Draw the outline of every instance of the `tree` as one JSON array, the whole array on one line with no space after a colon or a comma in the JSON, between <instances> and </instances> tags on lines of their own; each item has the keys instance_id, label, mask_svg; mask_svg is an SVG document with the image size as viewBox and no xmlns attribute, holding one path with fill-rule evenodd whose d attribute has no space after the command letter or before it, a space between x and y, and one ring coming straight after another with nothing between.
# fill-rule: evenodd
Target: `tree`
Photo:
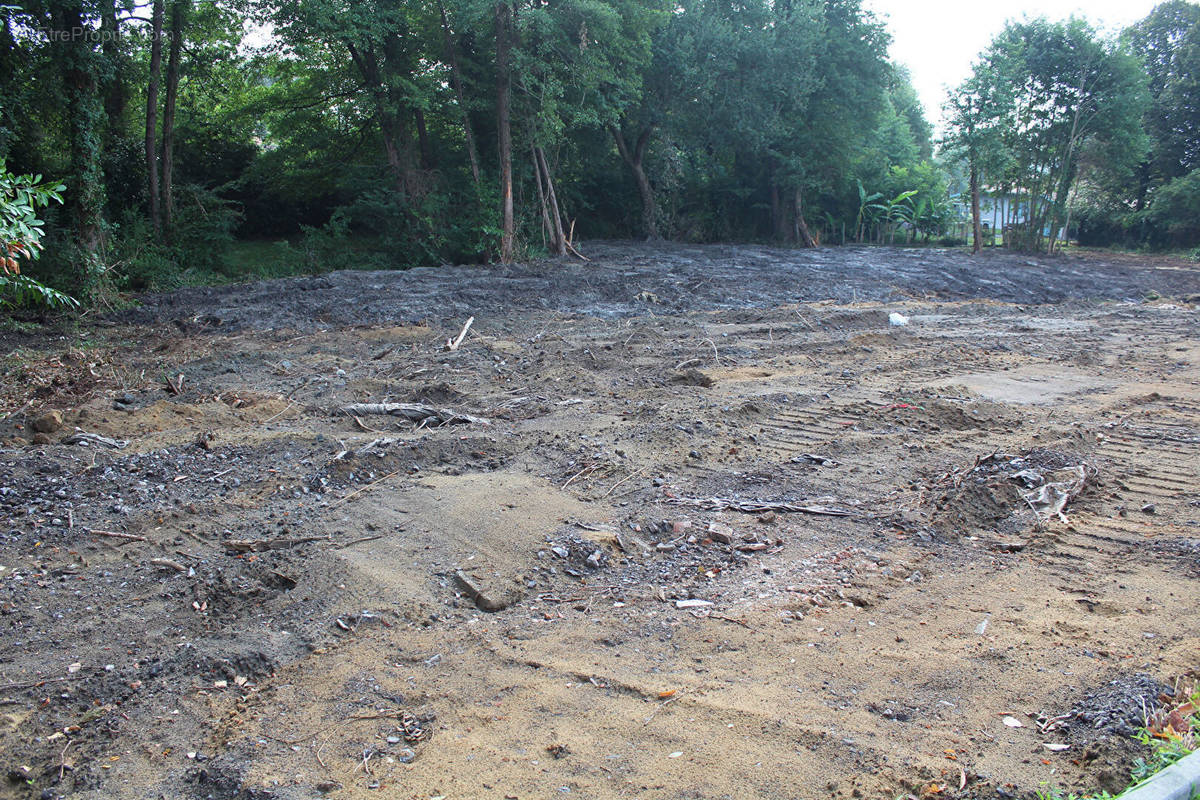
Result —
<instances>
[{"instance_id":1,"label":"tree","mask_svg":"<svg viewBox=\"0 0 1200 800\"><path fill-rule=\"evenodd\" d=\"M147 176L149 214L155 233L161 232L162 224L160 207L159 158L157 127L159 112L158 98L160 85L164 8L164 0L152 0L151 25L150 32L151 44L148 85L146 99L144 150Z\"/></svg>"},{"instance_id":2,"label":"tree","mask_svg":"<svg viewBox=\"0 0 1200 800\"><path fill-rule=\"evenodd\" d=\"M1010 167L1004 178L1021 191L1027 210L1017 242L1022 248L1054 250L1059 233L1069 220L1071 191L1078 179L1081 156L1086 149L1104 156L1090 160L1112 174L1130 174L1146 148L1139 117L1144 104L1145 79L1136 59L1121 45L1101 40L1082 19L1053 23L1040 19L1007 25L988 47L972 75L951 100L951 142L960 143L978 164L985 148L1001 150ZM973 207L977 205L980 169L972 169ZM978 232L978 209L972 214Z\"/></svg>"},{"instance_id":3,"label":"tree","mask_svg":"<svg viewBox=\"0 0 1200 800\"><path fill-rule=\"evenodd\" d=\"M1137 208L1142 208L1152 187L1183 175L1200 166L1200 61L1200 6L1185 0L1168 0L1155 8L1151 14L1125 31L1124 37L1132 52L1142 60L1147 76L1150 101L1145 107L1144 122L1150 141L1147 157L1138 170Z\"/></svg>"}]
</instances>

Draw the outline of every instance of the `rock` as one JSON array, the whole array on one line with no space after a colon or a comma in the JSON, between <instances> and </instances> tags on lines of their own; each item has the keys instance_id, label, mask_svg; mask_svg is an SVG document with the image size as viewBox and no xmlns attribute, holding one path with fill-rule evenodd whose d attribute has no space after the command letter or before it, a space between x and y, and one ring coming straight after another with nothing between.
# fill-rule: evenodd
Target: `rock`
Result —
<instances>
[{"instance_id":1,"label":"rock","mask_svg":"<svg viewBox=\"0 0 1200 800\"><path fill-rule=\"evenodd\" d=\"M713 386L715 382L712 377L696 369L692 368L682 371L673 372L670 377L670 383L704 387L706 388Z\"/></svg>"},{"instance_id":2,"label":"rock","mask_svg":"<svg viewBox=\"0 0 1200 800\"><path fill-rule=\"evenodd\" d=\"M726 525L716 522L712 522L708 527L707 532L709 537L714 541L730 545L733 541L733 529Z\"/></svg>"},{"instance_id":3,"label":"rock","mask_svg":"<svg viewBox=\"0 0 1200 800\"><path fill-rule=\"evenodd\" d=\"M707 607L714 605L712 602L700 599L675 600L675 607L678 609L687 609Z\"/></svg>"},{"instance_id":4,"label":"rock","mask_svg":"<svg viewBox=\"0 0 1200 800\"><path fill-rule=\"evenodd\" d=\"M504 593L494 593L486 590L472 578L462 571L458 569L454 574L455 579L465 595L472 599L480 610L491 613L502 610L520 601L522 594L514 589Z\"/></svg>"},{"instance_id":5,"label":"rock","mask_svg":"<svg viewBox=\"0 0 1200 800\"><path fill-rule=\"evenodd\" d=\"M49 445L53 441L48 434L40 432L39 433L35 433L31 441L32 445Z\"/></svg>"},{"instance_id":6,"label":"rock","mask_svg":"<svg viewBox=\"0 0 1200 800\"><path fill-rule=\"evenodd\" d=\"M1140 512L1147 514L1155 514L1157 509L1155 505L1151 503L1147 503L1140 508Z\"/></svg>"},{"instance_id":7,"label":"rock","mask_svg":"<svg viewBox=\"0 0 1200 800\"><path fill-rule=\"evenodd\" d=\"M410 763L416 759L416 752L410 748L403 748L396 752L396 758L402 763Z\"/></svg>"},{"instance_id":8,"label":"rock","mask_svg":"<svg viewBox=\"0 0 1200 800\"><path fill-rule=\"evenodd\" d=\"M777 517L776 512L772 511L768 511L758 516L757 520L761 523L768 524L776 522Z\"/></svg>"},{"instance_id":9,"label":"rock","mask_svg":"<svg viewBox=\"0 0 1200 800\"><path fill-rule=\"evenodd\" d=\"M53 410L45 413L35 418L32 423L32 427L35 432L46 434L55 432L62 428L63 424L62 414L58 411Z\"/></svg>"}]
</instances>

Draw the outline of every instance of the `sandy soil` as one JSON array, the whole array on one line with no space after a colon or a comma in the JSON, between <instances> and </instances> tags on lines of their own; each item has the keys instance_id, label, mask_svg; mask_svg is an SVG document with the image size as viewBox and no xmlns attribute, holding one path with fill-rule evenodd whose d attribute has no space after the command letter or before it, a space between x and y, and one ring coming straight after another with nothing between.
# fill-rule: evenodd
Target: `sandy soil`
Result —
<instances>
[{"instance_id":1,"label":"sandy soil","mask_svg":"<svg viewBox=\"0 0 1200 800\"><path fill-rule=\"evenodd\" d=\"M142 307L71 331L5 341L0 507L0 797L293 798L764 798L1029 797L1047 786L1119 790L1138 751L1128 735L1176 677L1200 670L1200 324L1196 265L1100 256L1048 259L921 250L829 249L807 254L756 247L661 246L592 244L589 263L343 274L147 297ZM415 402L485 419L441 425L339 411L357 403ZM470 314L477 318L459 351L444 349ZM78 431L120 444L63 442ZM1068 494L1061 517L1046 505Z\"/></svg>"}]
</instances>

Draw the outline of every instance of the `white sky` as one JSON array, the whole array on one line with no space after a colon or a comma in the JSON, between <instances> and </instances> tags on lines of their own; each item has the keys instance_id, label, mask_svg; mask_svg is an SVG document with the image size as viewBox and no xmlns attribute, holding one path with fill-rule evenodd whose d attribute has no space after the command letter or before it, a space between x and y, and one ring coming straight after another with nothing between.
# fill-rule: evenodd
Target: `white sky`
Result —
<instances>
[{"instance_id":1,"label":"white sky","mask_svg":"<svg viewBox=\"0 0 1200 800\"><path fill-rule=\"evenodd\" d=\"M1158 3L1154 0L1096 0L1086 3L1073 0L993 0L989 2L948 0L864 0L864 5L885 21L892 36L891 56L894 61L909 67L914 85L925 107L927 118L940 130L941 106L947 91L969 76L972 63L1008 19L1043 16L1053 20L1065 19L1074 14L1085 17L1101 30L1115 31L1145 17Z\"/></svg>"}]
</instances>

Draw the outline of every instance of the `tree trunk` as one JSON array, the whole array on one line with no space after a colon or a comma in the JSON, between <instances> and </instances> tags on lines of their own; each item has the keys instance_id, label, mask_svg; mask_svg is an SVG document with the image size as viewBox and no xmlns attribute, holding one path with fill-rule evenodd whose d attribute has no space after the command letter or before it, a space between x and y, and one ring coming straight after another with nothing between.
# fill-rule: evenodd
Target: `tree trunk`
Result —
<instances>
[{"instance_id":1,"label":"tree trunk","mask_svg":"<svg viewBox=\"0 0 1200 800\"><path fill-rule=\"evenodd\" d=\"M982 240L979 177L977 163L972 159L970 165L969 179L970 183L973 241L973 255L981 252Z\"/></svg>"},{"instance_id":2,"label":"tree trunk","mask_svg":"<svg viewBox=\"0 0 1200 800\"><path fill-rule=\"evenodd\" d=\"M502 208L501 262L510 264L513 260L515 232L513 208L512 163L510 105L510 45L512 21L511 12L506 3L502 2L495 5L497 89L497 112L498 146L500 166L500 185Z\"/></svg>"},{"instance_id":3,"label":"tree trunk","mask_svg":"<svg viewBox=\"0 0 1200 800\"><path fill-rule=\"evenodd\" d=\"M104 93L104 103L108 124L107 137L110 142L119 135L122 127L121 122L128 100L128 94L121 71L121 53L119 43L120 32L117 16L117 1L103 3L101 11L102 52L105 58L108 75L105 80Z\"/></svg>"},{"instance_id":4,"label":"tree trunk","mask_svg":"<svg viewBox=\"0 0 1200 800\"><path fill-rule=\"evenodd\" d=\"M480 170L475 140L469 112L465 102L460 68L458 62L456 49L444 5L439 3L445 50L448 63L451 70L451 81L461 113L464 132L464 138L474 183L478 188L480 181Z\"/></svg>"},{"instance_id":5,"label":"tree trunk","mask_svg":"<svg viewBox=\"0 0 1200 800\"><path fill-rule=\"evenodd\" d=\"M104 186L101 167L100 144L104 119L104 112L96 77L101 72L89 36L67 38L55 51L62 74L68 113L68 138L71 174L66 194L72 218L77 255L76 266L79 271L78 279L82 295L93 290L100 273L99 257L103 241L102 224L104 200ZM67 0L51 4L52 20L59 30L88 30L83 6L79 0Z\"/></svg>"},{"instance_id":6,"label":"tree trunk","mask_svg":"<svg viewBox=\"0 0 1200 800\"><path fill-rule=\"evenodd\" d=\"M345 45L374 99L385 154L397 191L402 199L406 201L410 193L408 164L397 144L399 128L396 118L391 108L386 88L383 84L377 55L372 47L362 51L350 41L346 41Z\"/></svg>"},{"instance_id":7,"label":"tree trunk","mask_svg":"<svg viewBox=\"0 0 1200 800\"><path fill-rule=\"evenodd\" d=\"M154 0L152 9L151 30L151 52L147 95L144 149L147 169L150 217L155 233L161 232L161 227L157 135L156 130L158 115L158 97L161 62L161 48L164 11L163 0Z\"/></svg>"},{"instance_id":8,"label":"tree trunk","mask_svg":"<svg viewBox=\"0 0 1200 800\"><path fill-rule=\"evenodd\" d=\"M566 238L551 173L543 149L535 146L534 151L535 158L540 168L540 172L545 181L545 195L546 205L549 209L551 252L559 256L566 256Z\"/></svg>"},{"instance_id":9,"label":"tree trunk","mask_svg":"<svg viewBox=\"0 0 1200 800\"><path fill-rule=\"evenodd\" d=\"M816 248L817 244L810 232L803 213L803 199L801 189L795 189L795 226L796 240L801 243L807 248Z\"/></svg>"},{"instance_id":10,"label":"tree trunk","mask_svg":"<svg viewBox=\"0 0 1200 800\"><path fill-rule=\"evenodd\" d=\"M774 238L778 241L783 241L784 237L784 228L779 187L773 178L770 184L770 198L772 230Z\"/></svg>"},{"instance_id":11,"label":"tree trunk","mask_svg":"<svg viewBox=\"0 0 1200 800\"><path fill-rule=\"evenodd\" d=\"M767 163L772 224L772 233L775 239L781 242L792 240L794 232L788 222L788 205L783 197L777 177L778 165L775 156L770 156Z\"/></svg>"},{"instance_id":12,"label":"tree trunk","mask_svg":"<svg viewBox=\"0 0 1200 800\"><path fill-rule=\"evenodd\" d=\"M190 0L174 0L171 10L170 32L171 36L166 79L166 94L163 119L162 174L163 226L169 240L174 215L173 176L175 132L175 113L177 100L182 44L189 11Z\"/></svg>"},{"instance_id":13,"label":"tree trunk","mask_svg":"<svg viewBox=\"0 0 1200 800\"><path fill-rule=\"evenodd\" d=\"M426 127L424 112L419 108L414 108L414 114L418 136L419 149L421 166L422 170L431 171L436 169L436 161Z\"/></svg>"},{"instance_id":14,"label":"tree trunk","mask_svg":"<svg viewBox=\"0 0 1200 800\"><path fill-rule=\"evenodd\" d=\"M644 157L655 126L649 125L643 129L631 153L624 139L624 135L618 127L610 125L609 130L617 145L619 154L629 167L635 179L642 203L642 222L648 241L655 241L661 239L657 226L657 211L652 187L644 170Z\"/></svg>"}]
</instances>

